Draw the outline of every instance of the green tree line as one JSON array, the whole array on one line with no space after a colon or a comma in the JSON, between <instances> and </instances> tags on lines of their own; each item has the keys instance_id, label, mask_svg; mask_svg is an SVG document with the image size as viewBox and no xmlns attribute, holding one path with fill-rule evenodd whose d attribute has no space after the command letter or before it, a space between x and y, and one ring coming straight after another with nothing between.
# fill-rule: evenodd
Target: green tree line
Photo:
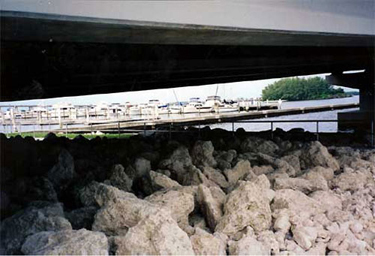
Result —
<instances>
[{"instance_id":1,"label":"green tree line","mask_svg":"<svg viewBox=\"0 0 375 256\"><path fill-rule=\"evenodd\" d=\"M282 79L271 84L264 88L262 92L262 100L277 100L279 99L291 101L304 100L325 99L334 98L345 97L346 95L343 89L339 88L335 89L332 85L328 84L325 80L319 77L315 77L311 78L288 78Z\"/></svg>"}]
</instances>

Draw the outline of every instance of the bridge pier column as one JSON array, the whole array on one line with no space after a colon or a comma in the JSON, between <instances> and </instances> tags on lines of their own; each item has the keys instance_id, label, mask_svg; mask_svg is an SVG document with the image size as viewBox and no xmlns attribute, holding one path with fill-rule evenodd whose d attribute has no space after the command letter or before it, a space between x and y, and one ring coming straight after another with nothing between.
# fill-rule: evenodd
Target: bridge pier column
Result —
<instances>
[{"instance_id":1,"label":"bridge pier column","mask_svg":"<svg viewBox=\"0 0 375 256\"><path fill-rule=\"evenodd\" d=\"M374 75L372 71L374 69L370 68L363 73L351 74L334 74L327 77L327 81L332 84L344 86L354 88L358 88L360 91L360 108L358 111L354 111L344 112L338 113L338 130L354 130L362 133L371 140L371 136L372 130L374 126L375 118L375 86Z\"/></svg>"}]
</instances>

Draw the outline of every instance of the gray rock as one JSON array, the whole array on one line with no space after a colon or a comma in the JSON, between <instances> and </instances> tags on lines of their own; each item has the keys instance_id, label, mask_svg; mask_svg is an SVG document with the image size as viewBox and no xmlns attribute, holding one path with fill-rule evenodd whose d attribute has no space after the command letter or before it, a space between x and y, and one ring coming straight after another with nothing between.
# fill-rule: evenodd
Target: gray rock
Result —
<instances>
[{"instance_id":1,"label":"gray rock","mask_svg":"<svg viewBox=\"0 0 375 256\"><path fill-rule=\"evenodd\" d=\"M297 176L301 173L300 161L298 156L296 155L288 155L284 156L280 159L286 162L291 166L293 167Z\"/></svg>"},{"instance_id":2,"label":"gray rock","mask_svg":"<svg viewBox=\"0 0 375 256\"><path fill-rule=\"evenodd\" d=\"M300 155L301 167L303 169L307 169L319 166L330 168L334 170L335 171L339 169L340 169L340 167L338 161L328 152L327 148L323 146L320 142L316 141L312 142L310 142L305 144L301 150L301 157Z\"/></svg>"},{"instance_id":3,"label":"gray rock","mask_svg":"<svg viewBox=\"0 0 375 256\"><path fill-rule=\"evenodd\" d=\"M205 217L205 219L210 229L214 231L217 224L223 215L223 213L220 202L213 197L211 193L210 189L203 185L199 185L198 190L198 199L201 205L201 210L203 213Z\"/></svg>"},{"instance_id":4,"label":"gray rock","mask_svg":"<svg viewBox=\"0 0 375 256\"><path fill-rule=\"evenodd\" d=\"M278 145L271 141L256 137L247 137L241 144L241 148L242 152L251 152L258 153L258 152L269 155L275 155L279 149Z\"/></svg>"},{"instance_id":5,"label":"gray rock","mask_svg":"<svg viewBox=\"0 0 375 256\"><path fill-rule=\"evenodd\" d=\"M114 165L112 169L112 173L110 178L109 181L111 185L116 187L122 190L127 191L131 191L132 186L133 182L126 173L125 174L124 167L120 164L116 165ZM142 160L138 161L141 162L141 161Z\"/></svg>"},{"instance_id":6,"label":"gray rock","mask_svg":"<svg viewBox=\"0 0 375 256\"><path fill-rule=\"evenodd\" d=\"M167 176L163 174L158 172L150 171L150 176L151 180L154 190L164 189L177 188L182 186L178 183L179 182L173 180Z\"/></svg>"},{"instance_id":7,"label":"gray rock","mask_svg":"<svg viewBox=\"0 0 375 256\"><path fill-rule=\"evenodd\" d=\"M312 227L308 227L298 226L293 229L292 229L294 241L295 240L299 246L305 250L307 250L311 248L315 242L315 241L317 237L317 232L316 228Z\"/></svg>"},{"instance_id":8,"label":"gray rock","mask_svg":"<svg viewBox=\"0 0 375 256\"><path fill-rule=\"evenodd\" d=\"M203 173L208 179L212 181L218 185L223 188L227 188L229 185L229 184L225 177L220 171L215 169L211 167L204 167L203 169Z\"/></svg>"},{"instance_id":9,"label":"gray rock","mask_svg":"<svg viewBox=\"0 0 375 256\"><path fill-rule=\"evenodd\" d=\"M183 230L189 226L188 219L189 214L194 211L194 196L188 193L184 193L179 191L170 190L168 191L160 191L153 194L145 198L145 200L157 205L170 211L172 217Z\"/></svg>"},{"instance_id":10,"label":"gray rock","mask_svg":"<svg viewBox=\"0 0 375 256\"><path fill-rule=\"evenodd\" d=\"M44 201L57 202L58 200L57 194L52 183L46 178L42 177L38 177L36 178L31 180L30 184L28 185L29 187L26 192L25 197L29 202L37 200Z\"/></svg>"},{"instance_id":11,"label":"gray rock","mask_svg":"<svg viewBox=\"0 0 375 256\"><path fill-rule=\"evenodd\" d=\"M260 161L267 165L269 164L279 172L284 172L290 176L295 176L296 174L296 170L287 162L281 159L264 154L260 153L257 155Z\"/></svg>"},{"instance_id":12,"label":"gray rock","mask_svg":"<svg viewBox=\"0 0 375 256\"><path fill-rule=\"evenodd\" d=\"M172 152L166 159L162 160L159 164L159 168L162 169L167 169L171 171L177 178L177 180L181 185L185 174L189 170L192 165L192 161L187 148L183 146L180 146Z\"/></svg>"},{"instance_id":13,"label":"gray rock","mask_svg":"<svg viewBox=\"0 0 375 256\"><path fill-rule=\"evenodd\" d=\"M232 255L270 255L270 249L268 248L260 242L256 240L253 236L249 235L244 235L239 241L235 241L231 240L228 244L229 248L229 254Z\"/></svg>"},{"instance_id":14,"label":"gray rock","mask_svg":"<svg viewBox=\"0 0 375 256\"><path fill-rule=\"evenodd\" d=\"M77 209L74 210L70 212L66 212L65 215L71 224L73 228L73 229L77 230L83 228L91 230L92 224L94 220L94 217L97 211L98 211L97 207L93 206L87 206L89 207L84 207Z\"/></svg>"},{"instance_id":15,"label":"gray rock","mask_svg":"<svg viewBox=\"0 0 375 256\"><path fill-rule=\"evenodd\" d=\"M299 178L276 178L274 182L274 189L276 190L285 189L289 189L298 190L304 193L308 193L312 191L312 186L311 182L305 179Z\"/></svg>"},{"instance_id":16,"label":"gray rock","mask_svg":"<svg viewBox=\"0 0 375 256\"><path fill-rule=\"evenodd\" d=\"M214 167L218 164L217 163L213 156L214 148L211 141L196 141L191 153L192 159L194 165L200 167L209 166Z\"/></svg>"},{"instance_id":17,"label":"gray rock","mask_svg":"<svg viewBox=\"0 0 375 256\"><path fill-rule=\"evenodd\" d=\"M231 169L232 165L231 167L231 163L221 159L217 159L216 162L217 160L217 168L223 171L227 169Z\"/></svg>"},{"instance_id":18,"label":"gray rock","mask_svg":"<svg viewBox=\"0 0 375 256\"><path fill-rule=\"evenodd\" d=\"M150 161L144 158L140 157L141 158L137 158L134 163L134 168L136 172L136 174L134 178L131 177L132 179L137 178L139 178L147 174L148 174L151 169L151 165Z\"/></svg>"},{"instance_id":19,"label":"gray rock","mask_svg":"<svg viewBox=\"0 0 375 256\"><path fill-rule=\"evenodd\" d=\"M226 176L230 185L232 185L236 184L238 180L245 178L246 176L252 172L250 162L246 160L241 160L230 170L225 170L224 173Z\"/></svg>"},{"instance_id":20,"label":"gray rock","mask_svg":"<svg viewBox=\"0 0 375 256\"><path fill-rule=\"evenodd\" d=\"M63 149L62 150L60 154L59 153L58 161L49 171L47 175L49 180L50 180L56 189L60 190L69 184L76 175L74 168L74 160L67 150Z\"/></svg>"},{"instance_id":21,"label":"gray rock","mask_svg":"<svg viewBox=\"0 0 375 256\"><path fill-rule=\"evenodd\" d=\"M92 182L78 191L78 196L81 202L84 206L99 206L96 201L95 198L96 191L97 191L100 185L100 183L99 183L95 181Z\"/></svg>"},{"instance_id":22,"label":"gray rock","mask_svg":"<svg viewBox=\"0 0 375 256\"><path fill-rule=\"evenodd\" d=\"M161 209L149 215L143 219L135 226L129 229L126 235L115 239L115 244L117 248L116 255L195 255L188 235L180 229L175 221L166 210Z\"/></svg>"},{"instance_id":23,"label":"gray rock","mask_svg":"<svg viewBox=\"0 0 375 256\"><path fill-rule=\"evenodd\" d=\"M192 236L190 238L193 249L196 255L226 255L226 243L218 237L207 232L199 228L196 228L195 234Z\"/></svg>"},{"instance_id":24,"label":"gray rock","mask_svg":"<svg viewBox=\"0 0 375 256\"><path fill-rule=\"evenodd\" d=\"M224 208L224 215L220 220L216 227L216 231L229 235L232 235L248 226L252 227L256 231L268 230L272 221L270 205L269 206L270 201L265 194L265 189L252 182L240 182L239 188L237 188L228 195Z\"/></svg>"},{"instance_id":25,"label":"gray rock","mask_svg":"<svg viewBox=\"0 0 375 256\"><path fill-rule=\"evenodd\" d=\"M160 210L160 207L147 201L139 199L133 194L122 191L107 185L101 184L96 193L95 198L98 204L102 207L95 216L93 225L91 230L103 232L108 235L125 235L130 227L137 225L137 223L149 215L151 215Z\"/></svg>"},{"instance_id":26,"label":"gray rock","mask_svg":"<svg viewBox=\"0 0 375 256\"><path fill-rule=\"evenodd\" d=\"M274 211L284 209L286 209L290 217L297 218L302 221L311 217L312 216L326 212L325 210L319 202L312 198L311 198L299 191L288 189L283 189L281 190L276 190L275 196L273 202L271 206L273 212Z\"/></svg>"},{"instance_id":27,"label":"gray rock","mask_svg":"<svg viewBox=\"0 0 375 256\"><path fill-rule=\"evenodd\" d=\"M36 203L6 219L1 222L0 233L1 240L0 242L2 250L4 254L19 254L19 251L26 237L42 231L51 231L68 230L72 229L71 225L68 220L64 218L64 213L61 204L57 203L43 202L36 202Z\"/></svg>"},{"instance_id":28,"label":"gray rock","mask_svg":"<svg viewBox=\"0 0 375 256\"><path fill-rule=\"evenodd\" d=\"M40 232L28 237L22 247L22 251L24 254L43 255L108 255L109 247L107 237L102 233L89 231L85 229L81 229L79 230L67 230L56 232Z\"/></svg>"},{"instance_id":29,"label":"gray rock","mask_svg":"<svg viewBox=\"0 0 375 256\"><path fill-rule=\"evenodd\" d=\"M362 169L356 171L350 168L345 168L343 173L335 177L332 181L331 186L334 188L339 188L343 191L355 191L361 189L363 189L365 185L369 185L370 184L374 185L375 183L374 179L371 172L367 170Z\"/></svg>"}]
</instances>

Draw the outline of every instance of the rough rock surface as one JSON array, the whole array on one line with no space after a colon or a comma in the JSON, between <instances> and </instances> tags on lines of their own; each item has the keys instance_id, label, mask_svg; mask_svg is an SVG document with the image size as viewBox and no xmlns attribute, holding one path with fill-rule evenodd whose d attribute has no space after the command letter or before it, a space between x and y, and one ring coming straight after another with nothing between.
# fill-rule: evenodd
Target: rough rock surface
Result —
<instances>
[{"instance_id":1,"label":"rough rock surface","mask_svg":"<svg viewBox=\"0 0 375 256\"><path fill-rule=\"evenodd\" d=\"M226 244L222 239L203 230L199 228L195 228L195 234L192 236L190 238L193 249L196 255L226 255Z\"/></svg>"},{"instance_id":2,"label":"rough rock surface","mask_svg":"<svg viewBox=\"0 0 375 256\"><path fill-rule=\"evenodd\" d=\"M43 255L108 255L108 251L109 247L107 237L103 233L90 231L83 229L78 230L66 230L57 232L49 231L37 233L28 237L22 247L22 251L24 254Z\"/></svg>"},{"instance_id":3,"label":"rough rock surface","mask_svg":"<svg viewBox=\"0 0 375 256\"><path fill-rule=\"evenodd\" d=\"M1 146L4 162L0 163L1 178L0 205L1 217L0 238L0 254L126 254L200 254L221 255L225 254L278 255L375 255L375 150L362 147L340 147L332 145L326 148L307 132L296 130L292 132L275 131L271 141L266 133L258 133L265 138L250 137L243 129L231 134L223 130L205 128L200 131L202 140L197 142L194 133L175 133L173 142L164 134L156 133L150 136L134 136L125 140L98 138L88 140L81 137L73 140L52 136L40 141L18 137L9 139L1 135Z\"/></svg>"},{"instance_id":4,"label":"rough rock surface","mask_svg":"<svg viewBox=\"0 0 375 256\"><path fill-rule=\"evenodd\" d=\"M210 166L214 167L218 164L217 163L213 156L214 148L211 141L197 141L194 146L191 153L192 159L194 165L199 167L202 166Z\"/></svg>"},{"instance_id":5,"label":"rough rock surface","mask_svg":"<svg viewBox=\"0 0 375 256\"><path fill-rule=\"evenodd\" d=\"M58 160L58 162L52 167L48 173L48 179L52 182L55 187L56 188L61 189L61 187L66 186L76 175L74 167L74 160L73 158L67 150L63 149L59 155Z\"/></svg>"},{"instance_id":6,"label":"rough rock surface","mask_svg":"<svg viewBox=\"0 0 375 256\"><path fill-rule=\"evenodd\" d=\"M244 228L248 226L252 227L255 231L261 231L270 228L272 219L269 199L263 193L264 189L252 182L241 182L238 188L237 188L229 194L224 207L224 215L220 220L216 227L216 231L229 235L233 235Z\"/></svg>"},{"instance_id":7,"label":"rough rock surface","mask_svg":"<svg viewBox=\"0 0 375 256\"><path fill-rule=\"evenodd\" d=\"M194 198L191 194L185 193L178 191L172 190L167 191L163 191L157 192L144 199L146 200L169 210L173 219L177 222L180 227L184 229L188 225L188 217L190 213L194 210Z\"/></svg>"},{"instance_id":8,"label":"rough rock surface","mask_svg":"<svg viewBox=\"0 0 375 256\"><path fill-rule=\"evenodd\" d=\"M114 186L122 190L127 191L131 191L132 186L133 182L131 178L125 173L124 168L122 165L114 165L112 169L112 174L109 180L110 185Z\"/></svg>"},{"instance_id":9,"label":"rough rock surface","mask_svg":"<svg viewBox=\"0 0 375 256\"><path fill-rule=\"evenodd\" d=\"M162 169L167 169L171 171L177 177L177 181L181 184L181 182L183 179L184 175L190 168L192 164L192 161L189 152L187 148L183 146L180 146L174 150L166 159L162 160L159 164L159 168Z\"/></svg>"},{"instance_id":10,"label":"rough rock surface","mask_svg":"<svg viewBox=\"0 0 375 256\"><path fill-rule=\"evenodd\" d=\"M150 176L152 184L153 185L155 190L164 189L177 188L182 186L178 183L178 182L171 179L167 176L161 173L150 171Z\"/></svg>"},{"instance_id":11,"label":"rough rock surface","mask_svg":"<svg viewBox=\"0 0 375 256\"><path fill-rule=\"evenodd\" d=\"M201 211L203 212L206 221L211 230L215 230L215 228L217 224L221 218L223 214L222 209L222 205L219 200L216 200L213 196L210 190L210 189L203 185L198 186L198 199L201 205Z\"/></svg>"},{"instance_id":12,"label":"rough rock surface","mask_svg":"<svg viewBox=\"0 0 375 256\"><path fill-rule=\"evenodd\" d=\"M194 252L188 235L179 228L175 220L171 217L169 213L163 210L159 210L140 221L137 225L129 229L126 235L115 240L117 249L116 255L129 255L127 254L136 255L142 254L153 255L193 255Z\"/></svg>"},{"instance_id":13,"label":"rough rock surface","mask_svg":"<svg viewBox=\"0 0 375 256\"><path fill-rule=\"evenodd\" d=\"M225 170L224 173L226 176L228 180L229 184L233 185L239 180L245 177L252 172L250 162L246 160L241 160L230 170Z\"/></svg>"},{"instance_id":14,"label":"rough rock surface","mask_svg":"<svg viewBox=\"0 0 375 256\"><path fill-rule=\"evenodd\" d=\"M323 146L320 142L316 141L305 144L302 150L300 157L301 163L301 167L304 169L317 166L327 167L332 169L335 171L339 169L340 167L338 161L329 153L327 148Z\"/></svg>"},{"instance_id":15,"label":"rough rock surface","mask_svg":"<svg viewBox=\"0 0 375 256\"><path fill-rule=\"evenodd\" d=\"M274 142L260 138L256 137L247 137L241 144L241 148L242 152L252 152L259 153L257 152L263 153L269 155L274 155L279 149L279 147Z\"/></svg>"},{"instance_id":16,"label":"rough rock surface","mask_svg":"<svg viewBox=\"0 0 375 256\"><path fill-rule=\"evenodd\" d=\"M98 190L95 196L98 203L102 207L95 216L94 222L91 230L103 232L108 235L122 235L126 234L129 228L134 226L141 220L148 216L153 214L159 210L159 207L147 201L139 199L133 194L121 191L114 187L108 186L102 184Z\"/></svg>"},{"instance_id":17,"label":"rough rock surface","mask_svg":"<svg viewBox=\"0 0 375 256\"><path fill-rule=\"evenodd\" d=\"M238 241L232 241L234 240L229 241L228 246L229 244L229 254L232 255L270 255L270 250L264 245L253 237L252 234L247 233Z\"/></svg>"},{"instance_id":18,"label":"rough rock surface","mask_svg":"<svg viewBox=\"0 0 375 256\"><path fill-rule=\"evenodd\" d=\"M203 170L203 174L210 180L221 187L221 188L225 188L229 187L229 184L227 180L223 174L218 170L215 169L211 167L204 167Z\"/></svg>"},{"instance_id":19,"label":"rough rock surface","mask_svg":"<svg viewBox=\"0 0 375 256\"><path fill-rule=\"evenodd\" d=\"M11 217L6 219L1 222L0 233L1 241L1 254L18 254L21 246L26 238L28 236L43 231L56 231L68 229L68 230L72 229L71 224L64 217L64 213L61 204L57 203L41 202L35 202L35 204L17 213Z\"/></svg>"}]
</instances>

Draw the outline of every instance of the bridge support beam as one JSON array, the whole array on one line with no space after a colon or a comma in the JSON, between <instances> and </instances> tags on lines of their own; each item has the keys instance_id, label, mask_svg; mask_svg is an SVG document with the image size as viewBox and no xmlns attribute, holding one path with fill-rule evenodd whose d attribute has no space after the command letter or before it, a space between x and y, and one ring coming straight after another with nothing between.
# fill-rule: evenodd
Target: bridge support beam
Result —
<instances>
[{"instance_id":1,"label":"bridge support beam","mask_svg":"<svg viewBox=\"0 0 375 256\"><path fill-rule=\"evenodd\" d=\"M333 74L326 77L327 80L330 84L343 86L347 87L356 88L360 90L360 111L343 112L338 114L338 119L339 121L338 126L339 130L349 130L347 129L363 132L370 138L373 132L375 123L375 85L373 68L368 68L365 72L361 73L351 74Z\"/></svg>"}]
</instances>

